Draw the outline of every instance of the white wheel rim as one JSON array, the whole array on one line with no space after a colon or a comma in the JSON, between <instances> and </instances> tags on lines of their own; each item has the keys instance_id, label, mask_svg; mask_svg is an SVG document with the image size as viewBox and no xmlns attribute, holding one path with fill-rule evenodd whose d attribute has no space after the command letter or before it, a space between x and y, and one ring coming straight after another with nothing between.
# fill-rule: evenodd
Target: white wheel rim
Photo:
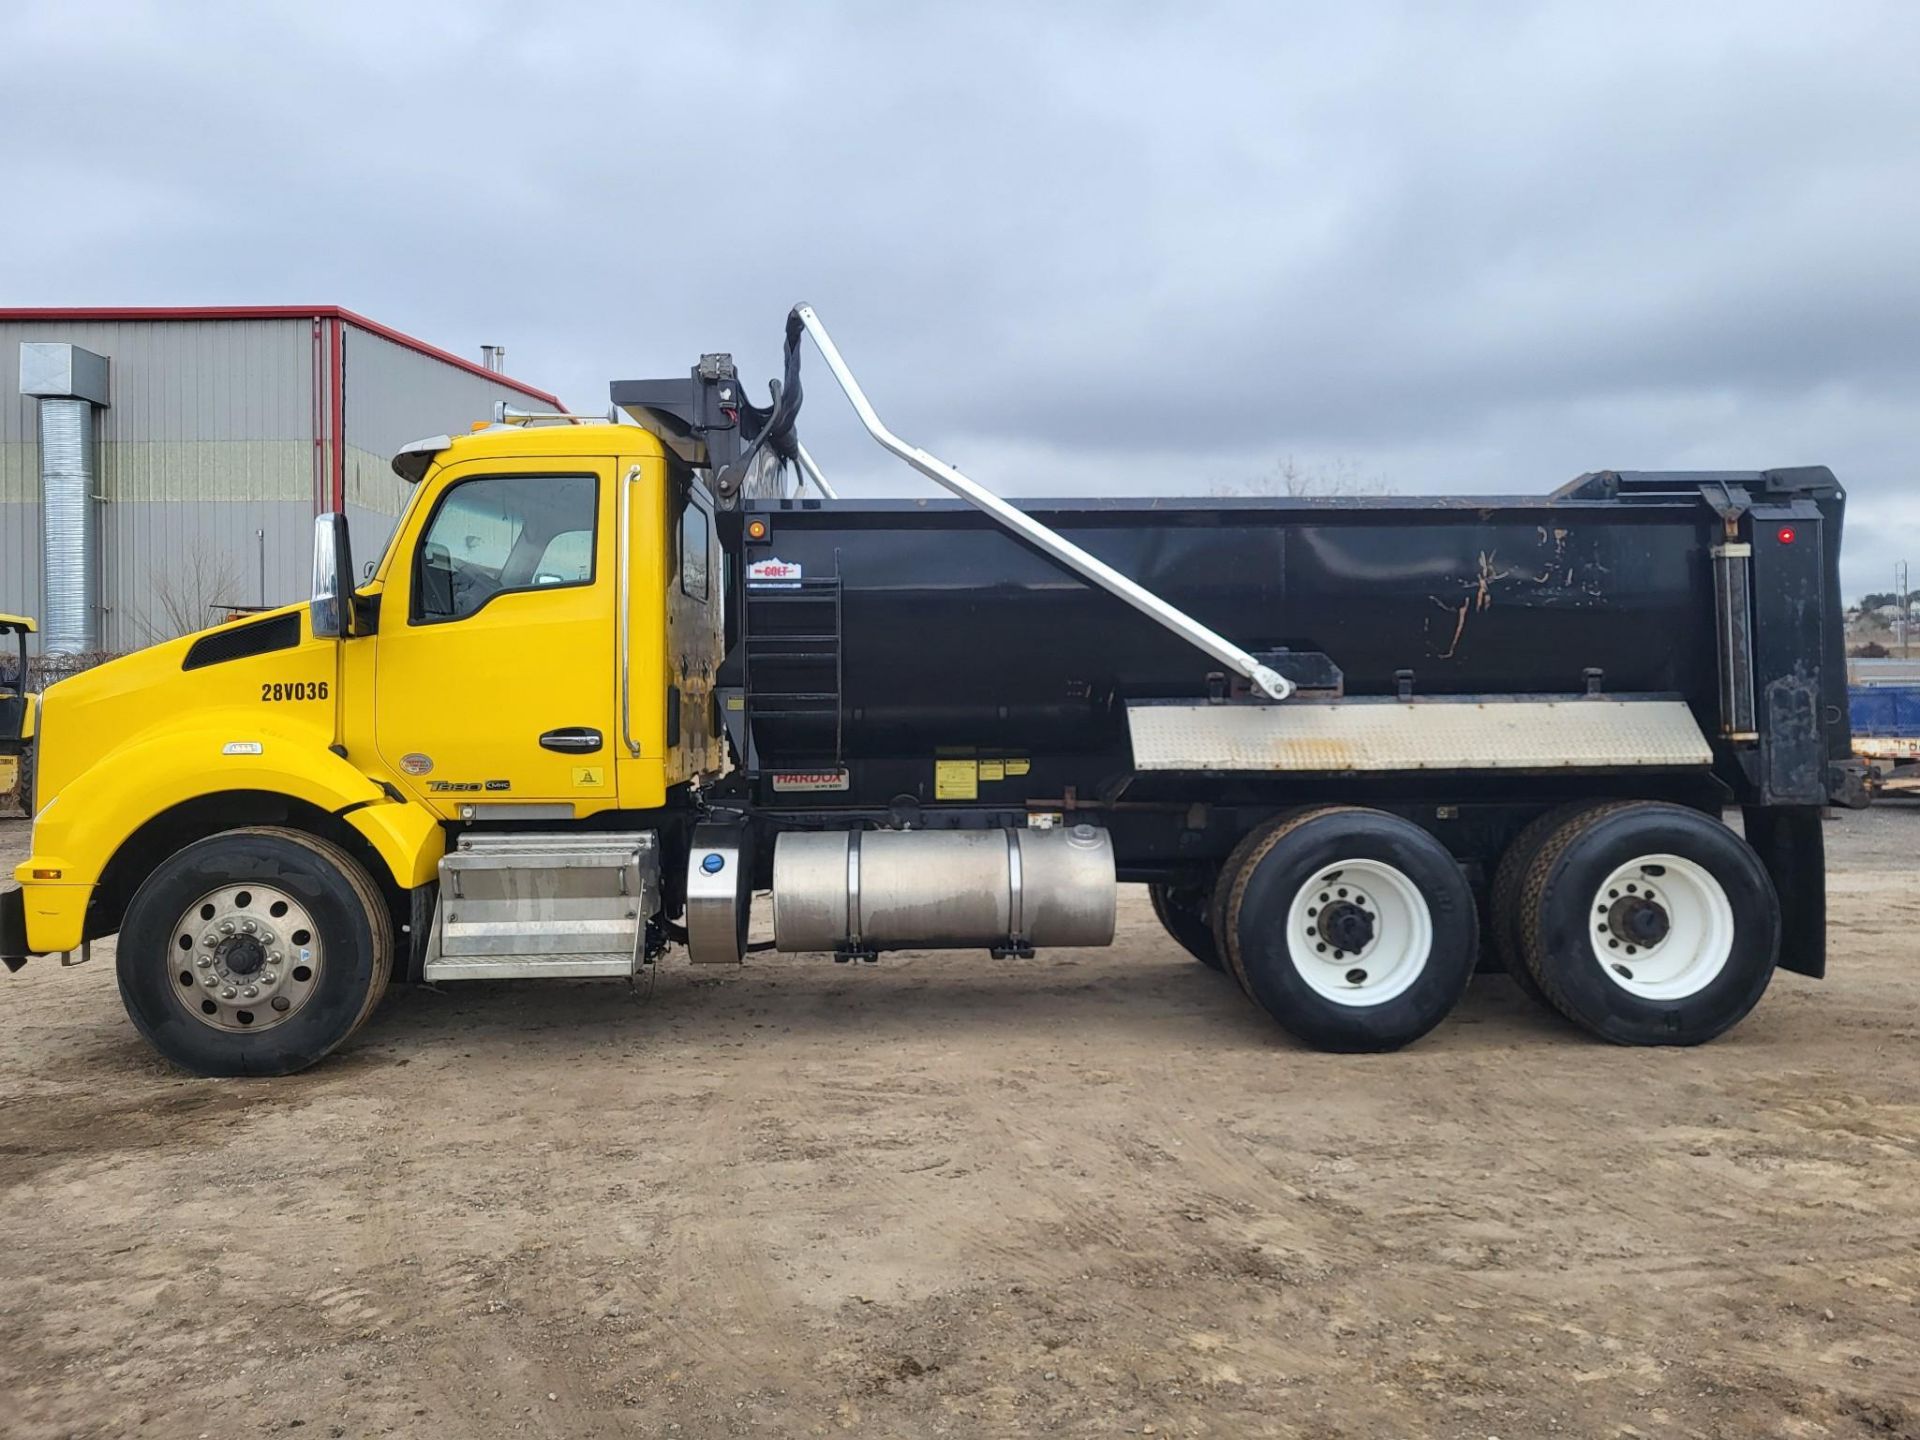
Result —
<instances>
[{"instance_id":1,"label":"white wheel rim","mask_svg":"<svg viewBox=\"0 0 1920 1440\"><path fill-rule=\"evenodd\" d=\"M1667 853L1637 857L1616 869L1596 891L1587 911L1591 948L1605 975L1618 987L1643 999L1672 1000L1694 996L1717 979L1731 956L1735 930L1732 906L1722 886L1707 869L1690 860Z\"/></svg>"},{"instance_id":2,"label":"white wheel rim","mask_svg":"<svg viewBox=\"0 0 1920 1440\"><path fill-rule=\"evenodd\" d=\"M1400 870L1379 860L1353 859L1320 868L1297 892L1288 912L1287 953L1298 975L1317 995L1342 1006L1363 1007L1385 1003L1406 991L1422 974L1432 948L1433 924L1430 909L1418 886Z\"/></svg>"}]
</instances>

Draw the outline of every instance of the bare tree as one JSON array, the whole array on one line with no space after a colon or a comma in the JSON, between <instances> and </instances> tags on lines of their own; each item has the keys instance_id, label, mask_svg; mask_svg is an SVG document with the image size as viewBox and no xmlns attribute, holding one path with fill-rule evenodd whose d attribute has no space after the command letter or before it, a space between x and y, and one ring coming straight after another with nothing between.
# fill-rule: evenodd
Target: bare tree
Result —
<instances>
[{"instance_id":1,"label":"bare tree","mask_svg":"<svg viewBox=\"0 0 1920 1440\"><path fill-rule=\"evenodd\" d=\"M1290 455L1280 460L1267 472L1239 482L1219 482L1211 487L1210 493L1216 495L1266 495L1287 497L1385 495L1393 493L1384 475L1364 475L1355 460L1344 457L1324 466L1306 467Z\"/></svg>"},{"instance_id":2,"label":"bare tree","mask_svg":"<svg viewBox=\"0 0 1920 1440\"><path fill-rule=\"evenodd\" d=\"M237 558L200 537L185 546L171 566L156 575L152 583L153 603L150 612L137 621L150 644L205 629L219 620L216 608L239 600L244 583Z\"/></svg>"}]
</instances>

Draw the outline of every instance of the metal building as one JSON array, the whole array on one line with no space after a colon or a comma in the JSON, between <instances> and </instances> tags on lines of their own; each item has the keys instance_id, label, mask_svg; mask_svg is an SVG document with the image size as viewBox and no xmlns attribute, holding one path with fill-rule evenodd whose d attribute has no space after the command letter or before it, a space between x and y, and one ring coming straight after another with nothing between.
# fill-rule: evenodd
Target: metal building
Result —
<instances>
[{"instance_id":1,"label":"metal building","mask_svg":"<svg viewBox=\"0 0 1920 1440\"><path fill-rule=\"evenodd\" d=\"M286 603L308 593L312 516L332 508L348 513L358 564L380 553L407 491L388 466L398 446L424 435L463 430L503 400L518 408L558 410L556 397L337 307L0 309L0 611L40 616L40 646L48 654L129 650L215 622L224 607Z\"/></svg>"}]
</instances>

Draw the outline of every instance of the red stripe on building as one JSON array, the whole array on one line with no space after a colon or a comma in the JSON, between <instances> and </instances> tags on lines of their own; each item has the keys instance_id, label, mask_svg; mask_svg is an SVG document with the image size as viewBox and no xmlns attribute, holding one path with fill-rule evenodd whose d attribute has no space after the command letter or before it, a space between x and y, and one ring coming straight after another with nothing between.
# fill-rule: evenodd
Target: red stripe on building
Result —
<instances>
[{"instance_id":1,"label":"red stripe on building","mask_svg":"<svg viewBox=\"0 0 1920 1440\"><path fill-rule=\"evenodd\" d=\"M97 321L106 322L325 319L338 325L344 322L415 352L489 380L538 400L555 411L565 409L558 397L338 306L231 306L149 307L0 307L0 321Z\"/></svg>"}]
</instances>

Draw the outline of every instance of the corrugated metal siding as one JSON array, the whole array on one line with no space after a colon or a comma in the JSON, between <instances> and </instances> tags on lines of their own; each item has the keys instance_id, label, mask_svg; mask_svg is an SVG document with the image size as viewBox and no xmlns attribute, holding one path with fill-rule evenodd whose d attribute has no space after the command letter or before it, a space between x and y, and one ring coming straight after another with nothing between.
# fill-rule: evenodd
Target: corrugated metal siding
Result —
<instances>
[{"instance_id":1,"label":"corrugated metal siding","mask_svg":"<svg viewBox=\"0 0 1920 1440\"><path fill-rule=\"evenodd\" d=\"M266 545L266 604L297 600L309 590L312 516L329 495L315 486L313 320L211 319L0 321L0 609L36 614L43 608L35 402L18 394L18 353L21 340L67 341L111 358L111 404L102 414L104 642L111 650L133 649L178 632L177 625L217 602L260 603L260 542ZM391 455L405 442L489 418L498 398L522 409L540 404L521 392L344 322L346 496L357 567L380 554L408 490L390 470Z\"/></svg>"},{"instance_id":2,"label":"corrugated metal siding","mask_svg":"<svg viewBox=\"0 0 1920 1440\"><path fill-rule=\"evenodd\" d=\"M392 474L390 460L403 444L429 435L464 433L473 422L491 420L495 401L503 400L516 409L546 408L519 390L439 361L349 324L345 335L345 373L348 505L391 517L399 515L409 487Z\"/></svg>"},{"instance_id":3,"label":"corrugated metal siding","mask_svg":"<svg viewBox=\"0 0 1920 1440\"><path fill-rule=\"evenodd\" d=\"M305 594L314 488L312 323L306 320L230 321L0 321L0 565L0 601L31 613L43 607L37 503L37 457L34 402L17 395L19 342L44 339L76 344L110 357L111 404L100 412L103 576L103 642L109 650L130 650L212 620L213 602L258 603L258 530L266 529L269 603Z\"/></svg>"}]
</instances>

